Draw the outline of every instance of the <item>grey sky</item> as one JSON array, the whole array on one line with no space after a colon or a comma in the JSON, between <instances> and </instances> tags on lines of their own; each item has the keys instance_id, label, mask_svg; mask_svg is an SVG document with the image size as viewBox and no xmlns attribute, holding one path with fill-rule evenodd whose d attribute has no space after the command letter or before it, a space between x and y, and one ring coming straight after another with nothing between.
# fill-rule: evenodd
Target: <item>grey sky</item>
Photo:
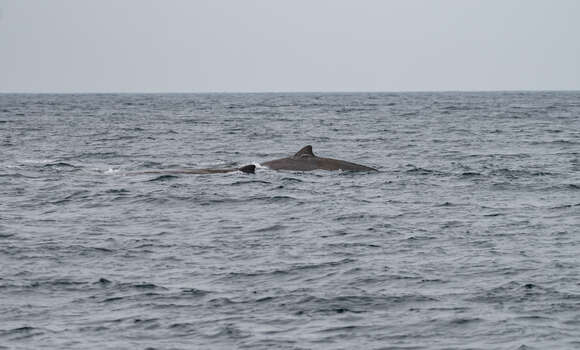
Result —
<instances>
[{"instance_id":1,"label":"grey sky","mask_svg":"<svg viewBox=\"0 0 580 350\"><path fill-rule=\"evenodd\" d=\"M535 1L531 0L381 1L359 0L201 0L195 1L89 0L0 0L0 92L165 92L278 91L420 91L443 90L580 90L580 0Z\"/></svg>"}]
</instances>

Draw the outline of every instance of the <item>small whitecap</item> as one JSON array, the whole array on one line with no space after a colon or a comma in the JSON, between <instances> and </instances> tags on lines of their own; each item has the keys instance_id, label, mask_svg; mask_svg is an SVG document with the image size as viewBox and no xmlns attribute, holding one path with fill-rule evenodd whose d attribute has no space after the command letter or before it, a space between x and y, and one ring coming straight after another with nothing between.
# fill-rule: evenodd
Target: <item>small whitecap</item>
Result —
<instances>
[{"instance_id":1,"label":"small whitecap","mask_svg":"<svg viewBox=\"0 0 580 350\"><path fill-rule=\"evenodd\" d=\"M53 163L57 162L57 160L51 159L24 159L20 161L22 162L20 163L29 164L44 164Z\"/></svg>"},{"instance_id":2,"label":"small whitecap","mask_svg":"<svg viewBox=\"0 0 580 350\"><path fill-rule=\"evenodd\" d=\"M106 175L112 175L117 174L122 170L118 169L110 168L103 173Z\"/></svg>"}]
</instances>

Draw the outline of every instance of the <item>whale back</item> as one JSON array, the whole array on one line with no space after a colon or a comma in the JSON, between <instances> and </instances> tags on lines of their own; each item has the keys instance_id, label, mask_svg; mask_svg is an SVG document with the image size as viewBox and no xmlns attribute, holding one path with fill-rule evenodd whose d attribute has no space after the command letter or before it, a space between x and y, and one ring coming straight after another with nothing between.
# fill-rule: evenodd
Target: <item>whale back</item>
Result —
<instances>
[{"instance_id":1,"label":"whale back","mask_svg":"<svg viewBox=\"0 0 580 350\"><path fill-rule=\"evenodd\" d=\"M341 160L329 158L322 158L315 155L311 145L307 145L301 149L291 157L272 160L262 163L262 165L274 170L310 171L319 169L322 170L334 171L338 170L349 171L363 171L367 172L372 171L377 171L376 169L362 165Z\"/></svg>"}]
</instances>

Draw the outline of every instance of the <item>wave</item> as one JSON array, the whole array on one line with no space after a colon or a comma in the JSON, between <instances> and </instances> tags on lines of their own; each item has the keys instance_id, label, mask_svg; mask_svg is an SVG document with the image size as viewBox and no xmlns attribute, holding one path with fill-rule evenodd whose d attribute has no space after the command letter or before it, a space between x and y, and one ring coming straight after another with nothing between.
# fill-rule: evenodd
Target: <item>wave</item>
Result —
<instances>
[{"instance_id":1,"label":"wave","mask_svg":"<svg viewBox=\"0 0 580 350\"><path fill-rule=\"evenodd\" d=\"M18 328L6 329L4 330L0 329L0 338L5 338L11 341L20 341L27 340L34 337L46 335L48 333L55 333L55 332L46 328L34 327L28 326L16 327ZM0 347L4 347L1 344Z\"/></svg>"},{"instance_id":2,"label":"wave","mask_svg":"<svg viewBox=\"0 0 580 350\"><path fill-rule=\"evenodd\" d=\"M268 181L260 180L246 180L244 181L237 181L230 184L230 186L241 186L251 184L262 184L271 185L272 183Z\"/></svg>"},{"instance_id":3,"label":"wave","mask_svg":"<svg viewBox=\"0 0 580 350\"><path fill-rule=\"evenodd\" d=\"M146 181L148 182L158 182L171 181L179 178L179 176L175 175L163 175L155 177L152 179Z\"/></svg>"},{"instance_id":4,"label":"wave","mask_svg":"<svg viewBox=\"0 0 580 350\"><path fill-rule=\"evenodd\" d=\"M63 162L50 162L43 165L44 167L48 167L67 168L79 168L79 166L76 166L69 163Z\"/></svg>"},{"instance_id":5,"label":"wave","mask_svg":"<svg viewBox=\"0 0 580 350\"><path fill-rule=\"evenodd\" d=\"M19 178L34 179L38 179L42 177L38 176L35 176L25 175L21 173L3 173L5 174L0 174L0 177L11 178Z\"/></svg>"},{"instance_id":6,"label":"wave","mask_svg":"<svg viewBox=\"0 0 580 350\"><path fill-rule=\"evenodd\" d=\"M568 209L578 207L580 207L580 203L577 203L573 204L565 204L549 208L552 210Z\"/></svg>"},{"instance_id":7,"label":"wave","mask_svg":"<svg viewBox=\"0 0 580 350\"><path fill-rule=\"evenodd\" d=\"M405 173L416 175L436 175L440 176L449 175L448 173L442 171L424 168L421 167L411 166L411 169L406 170Z\"/></svg>"}]
</instances>

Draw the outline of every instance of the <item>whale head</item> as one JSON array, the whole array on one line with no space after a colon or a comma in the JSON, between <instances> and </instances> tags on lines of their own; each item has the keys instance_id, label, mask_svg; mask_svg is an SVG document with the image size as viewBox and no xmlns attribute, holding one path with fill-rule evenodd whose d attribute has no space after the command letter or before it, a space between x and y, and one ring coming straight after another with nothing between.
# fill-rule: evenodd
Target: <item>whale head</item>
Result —
<instances>
[{"instance_id":1,"label":"whale head","mask_svg":"<svg viewBox=\"0 0 580 350\"><path fill-rule=\"evenodd\" d=\"M244 173L254 174L255 172L255 165L251 164L252 165L248 165L238 168L238 170Z\"/></svg>"}]
</instances>

